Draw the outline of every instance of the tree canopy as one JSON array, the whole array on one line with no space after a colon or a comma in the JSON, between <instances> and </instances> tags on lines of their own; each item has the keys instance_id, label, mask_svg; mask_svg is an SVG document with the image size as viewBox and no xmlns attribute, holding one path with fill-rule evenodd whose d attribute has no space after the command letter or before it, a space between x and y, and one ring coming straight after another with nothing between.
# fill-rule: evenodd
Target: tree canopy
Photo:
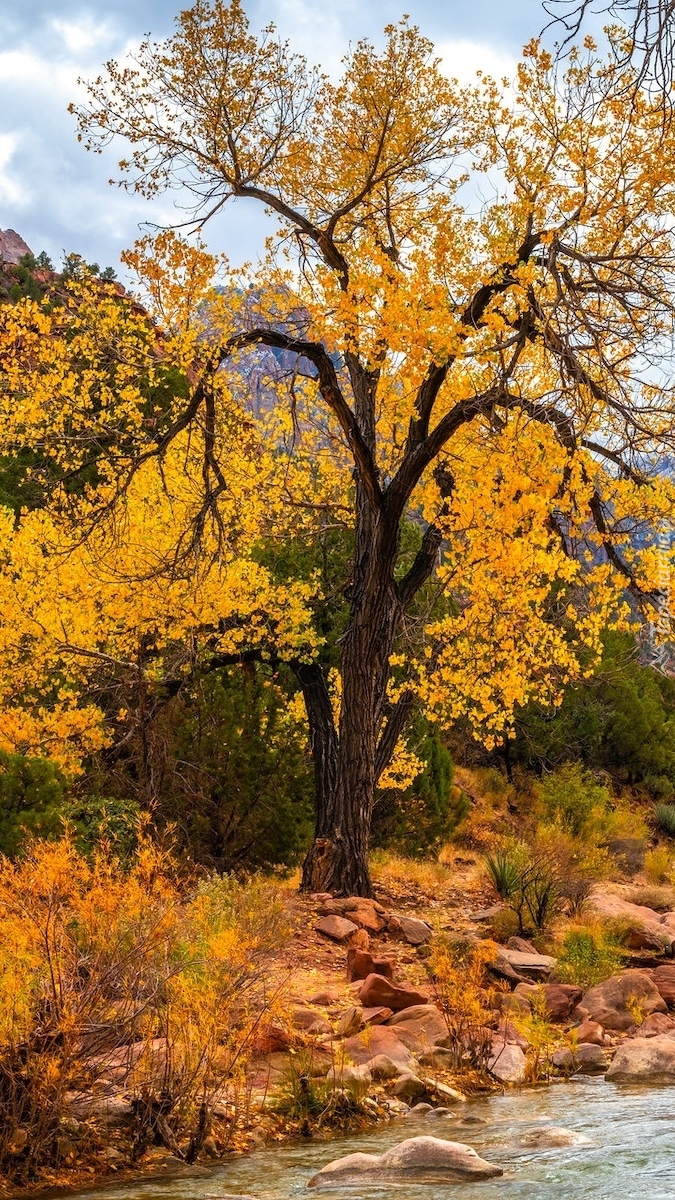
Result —
<instances>
[{"instance_id":1,"label":"tree canopy","mask_svg":"<svg viewBox=\"0 0 675 1200\"><path fill-rule=\"evenodd\" d=\"M146 41L128 64L109 63L78 116L82 140L92 150L122 138L121 180L144 195L177 188L198 226L238 197L273 217L264 261L236 270L174 232L146 238L124 256L138 277L141 304L89 275L66 282L66 302L56 306L27 297L0 312L0 454L31 447L45 487L45 504L3 524L3 601L15 619L3 626L0 735L8 747L48 752L71 764L91 745L114 734L114 710L96 702L102 674L175 687L196 668L257 657L290 664L304 698L317 775L317 840L305 868L304 886L335 891L369 891L366 855L375 788L391 763L415 704L444 724L467 714L478 736L495 740L510 728L516 705L552 698L600 652L603 627L628 622L632 605L664 597L662 557L648 535L669 526L673 483L659 468L674 446L672 390L664 374L673 328L675 157L661 99L639 90L625 103L626 65L598 56L592 44L572 53L564 73L536 41L529 45L512 83L480 77L468 89L445 77L430 42L405 20L386 29L382 47L356 43L337 82L316 73L269 29L255 37L235 0L197 4L177 18L175 34L162 45ZM325 656L326 574L278 575L260 547L291 542L322 548L332 530L349 531L354 553L336 587L348 609L333 662Z\"/></svg>"}]
</instances>

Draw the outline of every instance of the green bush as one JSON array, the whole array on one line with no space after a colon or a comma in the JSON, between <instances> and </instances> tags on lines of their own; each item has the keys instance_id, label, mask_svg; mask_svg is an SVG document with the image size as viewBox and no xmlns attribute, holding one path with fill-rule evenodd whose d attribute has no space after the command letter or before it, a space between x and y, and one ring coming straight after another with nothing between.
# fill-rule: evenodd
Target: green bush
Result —
<instances>
[{"instance_id":1,"label":"green bush","mask_svg":"<svg viewBox=\"0 0 675 1200\"><path fill-rule=\"evenodd\" d=\"M541 781L538 790L546 820L576 838L589 833L601 834L604 830L605 819L612 809L612 796L606 787L597 784L590 773L577 763L562 766Z\"/></svg>"},{"instance_id":2,"label":"green bush","mask_svg":"<svg viewBox=\"0 0 675 1200\"><path fill-rule=\"evenodd\" d=\"M130 798L149 814L159 830L169 825L180 849L188 858L218 871L291 867L299 861L311 837L313 814L313 771L305 727L289 709L289 699L268 668L229 667L199 678L148 716L145 724L133 717L123 757L102 756L91 788L107 797Z\"/></svg>"},{"instance_id":3,"label":"green bush","mask_svg":"<svg viewBox=\"0 0 675 1200\"><path fill-rule=\"evenodd\" d=\"M47 838L58 836L62 833L64 824L63 815L67 784L63 776L54 764L45 759L25 757L0 751L0 853L12 858L20 852L22 844L29 835Z\"/></svg>"},{"instance_id":4,"label":"green bush","mask_svg":"<svg viewBox=\"0 0 675 1200\"><path fill-rule=\"evenodd\" d=\"M64 806L64 815L69 824L74 826L76 843L81 853L88 853L103 841L108 842L118 859L128 859L136 849L142 811L137 801L127 798L104 798L94 794L69 800Z\"/></svg>"},{"instance_id":5,"label":"green bush","mask_svg":"<svg viewBox=\"0 0 675 1200\"><path fill-rule=\"evenodd\" d=\"M663 804L659 804L655 806L655 819L658 829L668 837L675 838L675 805Z\"/></svg>"},{"instance_id":6,"label":"green bush","mask_svg":"<svg viewBox=\"0 0 675 1200\"><path fill-rule=\"evenodd\" d=\"M559 906L560 888L555 862L548 854L539 852L535 849L519 841L485 858L485 866L496 890L516 915L520 934L528 927L540 932L546 928Z\"/></svg>"},{"instance_id":7,"label":"green bush","mask_svg":"<svg viewBox=\"0 0 675 1200\"><path fill-rule=\"evenodd\" d=\"M627 955L621 944L619 932L598 924L588 924L570 928L564 936L561 950L557 952L557 962L554 973L555 980L565 983L575 984L585 990L618 973L624 965Z\"/></svg>"},{"instance_id":8,"label":"green bush","mask_svg":"<svg viewBox=\"0 0 675 1200\"><path fill-rule=\"evenodd\" d=\"M517 890L522 871L522 866L506 849L485 856L485 864L491 881L497 893L501 899L508 900Z\"/></svg>"},{"instance_id":9,"label":"green bush","mask_svg":"<svg viewBox=\"0 0 675 1200\"><path fill-rule=\"evenodd\" d=\"M453 789L453 765L451 755L443 743L437 729L419 714L414 721L408 739L408 746L424 764L423 770L407 789L386 788L380 791L376 798L371 833L371 844L374 849L392 848L409 857L421 857L440 850L469 811L470 799L458 789Z\"/></svg>"},{"instance_id":10,"label":"green bush","mask_svg":"<svg viewBox=\"0 0 675 1200\"><path fill-rule=\"evenodd\" d=\"M521 710L517 717L516 736L509 749L511 759L532 768L549 770L567 761L579 760L589 767L606 769L620 781L642 785L658 798L668 798L675 787L675 681L640 663L637 643L631 634L612 631L605 634L602 660L591 678L568 686L559 709L532 704Z\"/></svg>"}]
</instances>

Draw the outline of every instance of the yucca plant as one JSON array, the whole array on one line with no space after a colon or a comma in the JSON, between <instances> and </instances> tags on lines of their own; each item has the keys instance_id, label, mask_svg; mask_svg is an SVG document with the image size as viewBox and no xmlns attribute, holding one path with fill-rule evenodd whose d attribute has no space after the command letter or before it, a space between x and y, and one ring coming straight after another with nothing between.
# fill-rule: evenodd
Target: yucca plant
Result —
<instances>
[{"instance_id":1,"label":"yucca plant","mask_svg":"<svg viewBox=\"0 0 675 1200\"><path fill-rule=\"evenodd\" d=\"M502 850L485 856L485 866L496 891L502 900L508 900L515 892L519 885L522 872L522 864L507 850Z\"/></svg>"},{"instance_id":2,"label":"yucca plant","mask_svg":"<svg viewBox=\"0 0 675 1200\"><path fill-rule=\"evenodd\" d=\"M654 810L656 823L659 830L668 837L675 838L675 805L665 804L657 804Z\"/></svg>"}]
</instances>

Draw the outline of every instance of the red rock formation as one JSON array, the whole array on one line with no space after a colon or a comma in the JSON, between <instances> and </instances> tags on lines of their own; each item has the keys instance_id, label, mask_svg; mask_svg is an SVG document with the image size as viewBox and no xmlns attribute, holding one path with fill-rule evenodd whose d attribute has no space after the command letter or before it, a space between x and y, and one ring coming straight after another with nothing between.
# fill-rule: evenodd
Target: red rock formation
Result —
<instances>
[{"instance_id":1,"label":"red rock formation","mask_svg":"<svg viewBox=\"0 0 675 1200\"><path fill-rule=\"evenodd\" d=\"M21 257L32 252L21 236L11 229L4 230L0 230L0 261L12 264L18 263Z\"/></svg>"}]
</instances>

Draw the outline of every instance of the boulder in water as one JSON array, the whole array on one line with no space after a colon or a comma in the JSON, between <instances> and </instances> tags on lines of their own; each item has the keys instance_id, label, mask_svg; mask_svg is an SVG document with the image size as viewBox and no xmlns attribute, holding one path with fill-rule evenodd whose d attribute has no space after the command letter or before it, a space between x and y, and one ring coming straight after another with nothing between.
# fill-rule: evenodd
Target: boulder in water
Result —
<instances>
[{"instance_id":1,"label":"boulder in water","mask_svg":"<svg viewBox=\"0 0 675 1200\"><path fill-rule=\"evenodd\" d=\"M309 1180L307 1187L319 1188L342 1187L346 1185L367 1185L376 1187L383 1183L401 1181L409 1182L479 1180L492 1178L503 1175L502 1169L480 1158L474 1149L468 1145L431 1137L416 1137L400 1143L381 1155L358 1153L331 1162Z\"/></svg>"},{"instance_id":2,"label":"boulder in water","mask_svg":"<svg viewBox=\"0 0 675 1200\"><path fill-rule=\"evenodd\" d=\"M580 1145L590 1145L591 1141L587 1136L561 1127L550 1126L526 1132L519 1140L521 1146L526 1147L546 1149Z\"/></svg>"},{"instance_id":3,"label":"boulder in water","mask_svg":"<svg viewBox=\"0 0 675 1200\"><path fill-rule=\"evenodd\" d=\"M493 1043L493 1050L492 1055L488 1062L488 1069L490 1073L502 1082L512 1084L520 1084L524 1082L526 1077L526 1058L522 1049L515 1044L505 1043L495 1039Z\"/></svg>"}]
</instances>

